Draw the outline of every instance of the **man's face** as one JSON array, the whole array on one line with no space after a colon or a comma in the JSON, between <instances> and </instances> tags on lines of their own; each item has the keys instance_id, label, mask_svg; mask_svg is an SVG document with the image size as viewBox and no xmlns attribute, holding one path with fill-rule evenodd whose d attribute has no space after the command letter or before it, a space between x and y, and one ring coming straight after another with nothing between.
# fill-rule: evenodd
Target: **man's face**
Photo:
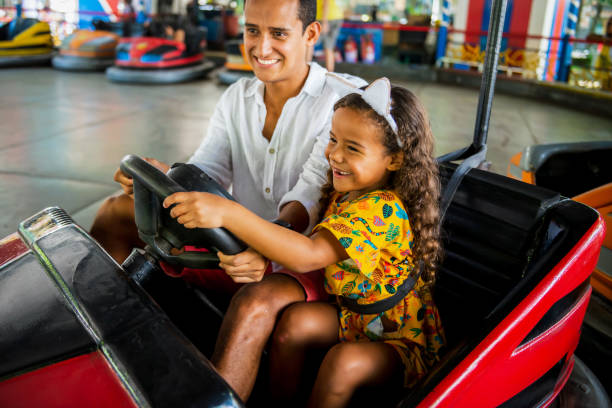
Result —
<instances>
[{"instance_id":1,"label":"man's face","mask_svg":"<svg viewBox=\"0 0 612 408\"><path fill-rule=\"evenodd\" d=\"M245 28L244 35L245 51L256 76L264 82L277 82L290 79L304 70L306 65L306 49L315 43L319 33L312 29L313 23L304 31L301 22L298 18L299 0L247 0L245 6Z\"/></svg>"}]
</instances>

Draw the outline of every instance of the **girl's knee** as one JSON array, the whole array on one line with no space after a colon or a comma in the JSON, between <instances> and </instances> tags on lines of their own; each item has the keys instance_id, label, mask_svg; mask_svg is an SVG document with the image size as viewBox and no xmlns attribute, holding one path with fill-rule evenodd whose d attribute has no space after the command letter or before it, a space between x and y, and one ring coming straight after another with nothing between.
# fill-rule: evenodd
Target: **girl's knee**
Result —
<instances>
[{"instance_id":1,"label":"girl's knee","mask_svg":"<svg viewBox=\"0 0 612 408\"><path fill-rule=\"evenodd\" d=\"M327 348L336 343L338 339L338 327L337 312L335 308L328 304L320 302L314 302L310 303L300 302L290 306L283 312L275 330L273 339L275 346L290 345L294 347L305 348Z\"/></svg>"},{"instance_id":2,"label":"girl's knee","mask_svg":"<svg viewBox=\"0 0 612 408\"><path fill-rule=\"evenodd\" d=\"M329 360L330 364L348 372L359 370L365 365L366 360L358 343L344 342L336 345L330 349L326 356L326 360Z\"/></svg>"},{"instance_id":3,"label":"girl's knee","mask_svg":"<svg viewBox=\"0 0 612 408\"><path fill-rule=\"evenodd\" d=\"M330 349L324 359L319 374L325 377L325 381L329 384L332 392L351 392L356 388L366 383L369 376L371 367L369 363L369 356L363 354L363 350L359 347L359 343L340 343Z\"/></svg>"},{"instance_id":4,"label":"girl's knee","mask_svg":"<svg viewBox=\"0 0 612 408\"><path fill-rule=\"evenodd\" d=\"M403 368L400 357L391 345L377 342L347 342L338 344L328 351L322 364L319 376L338 392L342 390L352 393L357 387L386 384L394 386L402 384L396 380L402 378Z\"/></svg>"},{"instance_id":5,"label":"girl's knee","mask_svg":"<svg viewBox=\"0 0 612 408\"><path fill-rule=\"evenodd\" d=\"M312 322L307 319L307 312L306 303L298 303L288 307L283 313L277 325L273 335L273 344L281 347L291 345L295 345L307 343L308 339L312 336L314 328Z\"/></svg>"}]
</instances>

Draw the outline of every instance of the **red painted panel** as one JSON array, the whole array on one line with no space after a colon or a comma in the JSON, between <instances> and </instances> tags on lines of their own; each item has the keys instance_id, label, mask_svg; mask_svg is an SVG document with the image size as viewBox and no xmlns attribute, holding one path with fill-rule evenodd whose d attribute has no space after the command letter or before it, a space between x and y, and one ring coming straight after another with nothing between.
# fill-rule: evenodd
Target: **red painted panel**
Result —
<instances>
[{"instance_id":1,"label":"red painted panel","mask_svg":"<svg viewBox=\"0 0 612 408\"><path fill-rule=\"evenodd\" d=\"M26 245L21 239L17 233L13 233L0 241L0 266L9 261L16 258L22 254L28 251L28 247Z\"/></svg>"},{"instance_id":2,"label":"red painted panel","mask_svg":"<svg viewBox=\"0 0 612 408\"><path fill-rule=\"evenodd\" d=\"M115 15L120 15L118 6L119 4L119 0L106 0L106 2L112 11Z\"/></svg>"},{"instance_id":3,"label":"red painted panel","mask_svg":"<svg viewBox=\"0 0 612 408\"><path fill-rule=\"evenodd\" d=\"M523 36L528 34L528 29L531 9L533 0L515 0L513 4L513 10L510 23L509 33L513 35L517 35L517 37L510 36L508 39L508 46L512 48L523 49L525 48L526 40Z\"/></svg>"},{"instance_id":4,"label":"red painted panel","mask_svg":"<svg viewBox=\"0 0 612 408\"><path fill-rule=\"evenodd\" d=\"M470 0L467 18L466 29L467 33L474 32L479 33L482 29L482 21L485 3L486 0ZM465 42L472 44L480 44L480 35L476 34L466 34Z\"/></svg>"},{"instance_id":5,"label":"red painted panel","mask_svg":"<svg viewBox=\"0 0 612 408\"><path fill-rule=\"evenodd\" d=\"M99 351L65 360L0 382L0 407L7 408L33 408L37 407L54 408L105 408L109 407L118 408L133 408L138 407L123 386L103 355Z\"/></svg>"},{"instance_id":6,"label":"red painted panel","mask_svg":"<svg viewBox=\"0 0 612 408\"><path fill-rule=\"evenodd\" d=\"M596 263L600 246L606 232L601 217L576 245L546 276L522 302L448 375L439 384L419 405L419 407L494 406L502 403L535 381L564 356L572 354L579 340L580 330L590 295L590 291L569 311L567 315L549 329L526 344L519 347L521 342L554 303L570 292L589 277ZM566 374L554 391L559 392L559 386L568 379Z\"/></svg>"}]
</instances>

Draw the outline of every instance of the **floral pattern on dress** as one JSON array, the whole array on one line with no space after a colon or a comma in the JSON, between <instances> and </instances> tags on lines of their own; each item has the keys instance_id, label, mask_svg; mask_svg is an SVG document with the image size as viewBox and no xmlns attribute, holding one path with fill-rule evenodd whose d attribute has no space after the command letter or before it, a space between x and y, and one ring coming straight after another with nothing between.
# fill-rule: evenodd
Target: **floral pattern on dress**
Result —
<instances>
[{"instance_id":1,"label":"floral pattern on dress","mask_svg":"<svg viewBox=\"0 0 612 408\"><path fill-rule=\"evenodd\" d=\"M343 201L337 192L332 198L323 220L313 230L328 229L343 246L349 258L326 268L324 285L328 293L355 299L358 303L365 304L376 302L393 295L414 269L411 249L413 244L409 218L400 199L393 190L376 190L351 201ZM438 352L445 342L441 322L428 286L420 278L408 295L391 309L377 315L363 315L341 307L339 314L340 324L339 337L341 341L385 341L397 350L405 367L405 386L410 387L420 379L438 359Z\"/></svg>"}]
</instances>

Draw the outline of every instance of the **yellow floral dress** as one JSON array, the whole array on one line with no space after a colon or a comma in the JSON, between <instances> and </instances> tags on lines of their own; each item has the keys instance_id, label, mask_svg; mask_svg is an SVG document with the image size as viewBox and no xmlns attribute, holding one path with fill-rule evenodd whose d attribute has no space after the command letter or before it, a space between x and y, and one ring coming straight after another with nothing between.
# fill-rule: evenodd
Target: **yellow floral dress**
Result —
<instances>
[{"instance_id":1,"label":"yellow floral dress","mask_svg":"<svg viewBox=\"0 0 612 408\"><path fill-rule=\"evenodd\" d=\"M322 221L315 227L314 231L324 228L330 231L344 247L350 258L325 268L325 288L328 293L354 299L361 304L368 304L392 296L414 269L411 255L412 237L408 216L400 199L393 190L376 190L351 201L342 202L339 193L334 195ZM339 337L340 341L382 341L394 347L399 354L405 367L404 385L409 388L425 375L438 358L438 353L445 341L438 311L433 302L429 286L419 278L415 286L406 297L392 308L380 314L365 315L355 313L343 307L340 308L339 317L340 324Z\"/></svg>"}]
</instances>

